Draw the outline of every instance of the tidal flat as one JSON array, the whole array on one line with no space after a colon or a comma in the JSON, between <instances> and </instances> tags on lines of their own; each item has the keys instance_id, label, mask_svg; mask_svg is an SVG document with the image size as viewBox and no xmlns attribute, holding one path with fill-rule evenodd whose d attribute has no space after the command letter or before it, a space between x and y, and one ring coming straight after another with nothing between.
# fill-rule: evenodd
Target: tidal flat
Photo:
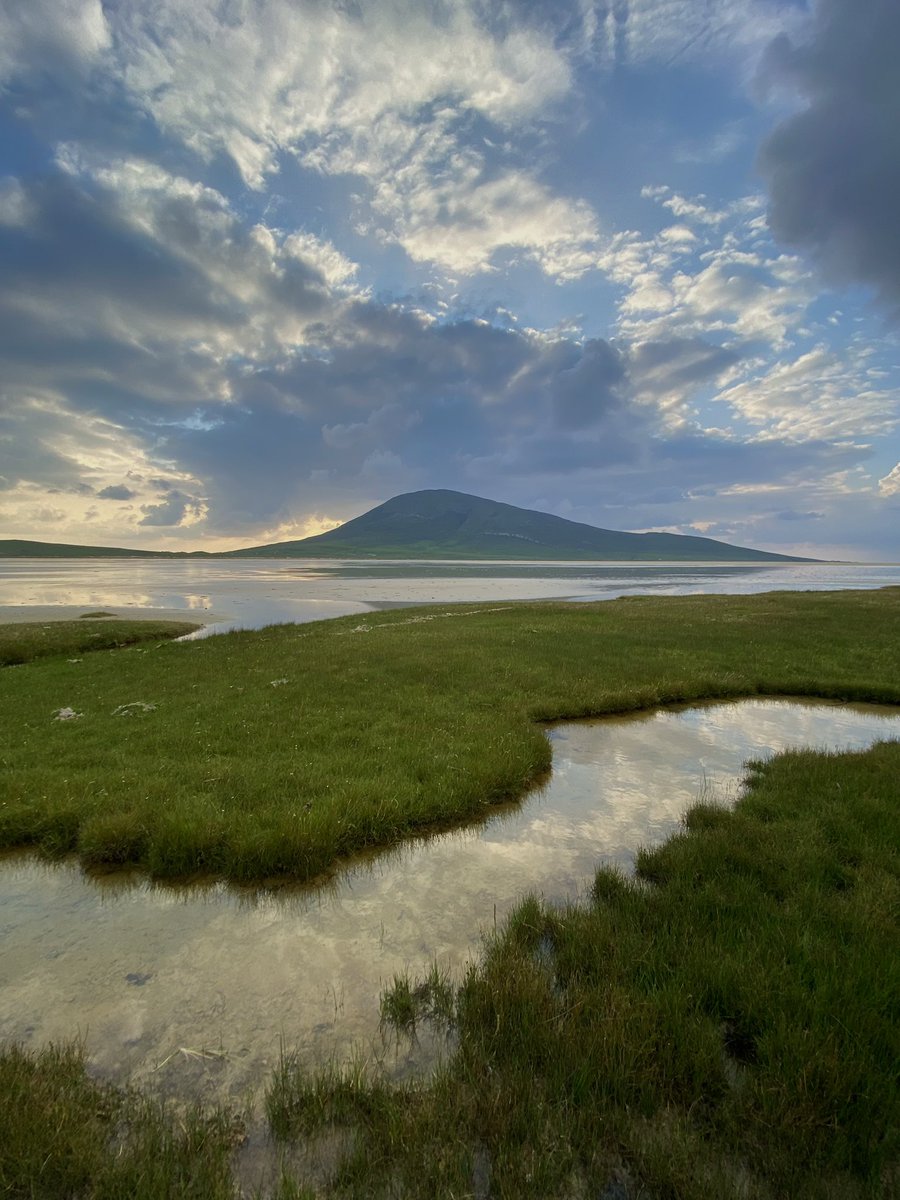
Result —
<instances>
[{"instance_id":1,"label":"tidal flat","mask_svg":"<svg viewBox=\"0 0 900 1200\"><path fill-rule=\"evenodd\" d=\"M568 910L534 900L519 906L459 984L448 983L440 1018L452 1026L458 1049L429 1082L392 1086L360 1065L317 1071L288 1047L268 1094L270 1128L287 1148L346 1123L349 1152L320 1187L338 1194L579 1195L585 1187L621 1185L623 1195L770 1195L790 1181L796 1195L888 1195L896 1160L890 1099L882 1083L888 1003L896 980L872 946L895 946L896 848L896 745L851 756L807 755L763 805L760 836L737 818L796 755L754 771L750 795L734 815L701 806L672 844L696 847L712 830L721 840L734 830L734 848L715 843L714 897L694 895L689 880L703 880L703 846L676 892L682 917L652 913L679 874L648 851L637 858L638 890L607 869L598 874L590 902ZM76 853L84 863L133 863L164 878L199 869L264 885L308 875L312 853L296 832L276 863L235 836L261 824L277 839L272 785L294 798L294 824L326 802L342 817L330 856L316 853L326 872L351 851L491 811L489 802L516 796L549 765L550 745L538 723L712 697L795 695L898 704L898 589L869 592L632 600L592 606L524 605L411 610L173 645L157 644L88 656L79 664L47 658L3 673L7 777L19 791L3 797L7 845L29 844L48 854ZM74 1059L8 1052L0 1078L56 1107L83 1087ZM94 1121L99 1157L90 1180L72 1194L116 1194L102 1152L125 1119L141 1146L141 1121L107 1098L96 1103L112 1124ZM411 968L387 993L385 1013L426 1021L435 990ZM616 974L615 938L583 923L607 906L630 906L629 959L653 968ZM764 1062L760 1095L782 1089L783 1109L734 1110L728 1121L707 1119ZM853 1042L826 1049L847 1071L822 1090L822 1028L852 1013ZM770 1033L797 1023L813 1064L769 1054ZM210 795L223 780L249 811L238 825L211 818ZM179 870L163 855L159 809L183 816ZM557 961L562 944L611 965L581 982ZM231 1155L236 1125L207 1113L210 1153ZM13 1194L42 1194L31 1166L3 1158ZM200 763L183 754L187 779L154 781L152 773L192 746ZM49 703L66 684L78 720L51 723ZM868 1115L869 1134L835 1100L845 1083ZM575 1054L589 1033L606 1053L579 1075ZM789 1137L805 1147L803 1177L779 1148ZM701 982L733 954L729 987ZM825 1014L796 1006L799 984L814 992ZM68 1152L60 1141L37 1161L63 1163ZM135 755L143 772L144 797L126 769ZM16 1111L40 1144L40 1116ZM56 740L49 756L31 745L48 731ZM689 992L678 983L691 938ZM270 754L278 758L262 788L258 776ZM272 1194L313 1194L281 1181ZM761 1139L766 1129L777 1152L769 1164ZM835 1008L835 974L850 988ZM820 1122L839 1134L823 1149ZM874 1073L859 1093L860 1061ZM250 760L247 773L234 772L242 749ZM11 1127L2 1142L14 1146L23 1135ZM737 924L726 922L734 886ZM744 977L754 982L750 1000L737 985ZM102 833L121 835L116 855ZM722 947L710 941L720 926L728 936ZM176 1141L192 1123L171 1126ZM389 796L421 803L388 806ZM376 805L353 807L363 793Z\"/></svg>"}]
</instances>

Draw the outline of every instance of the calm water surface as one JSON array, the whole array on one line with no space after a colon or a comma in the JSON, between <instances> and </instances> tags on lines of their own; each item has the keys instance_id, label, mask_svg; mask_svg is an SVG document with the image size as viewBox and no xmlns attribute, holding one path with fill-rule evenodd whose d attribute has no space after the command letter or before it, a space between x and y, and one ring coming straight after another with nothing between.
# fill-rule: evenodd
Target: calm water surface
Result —
<instances>
[{"instance_id":1,"label":"calm water surface","mask_svg":"<svg viewBox=\"0 0 900 1200\"><path fill-rule=\"evenodd\" d=\"M290 621L307 621L411 604L540 599L591 601L632 594L748 593L782 589L818 590L844 588L871 588L900 583L900 564L792 564L736 565L378 561L338 560L87 560L0 560L0 621L29 615L27 609L52 605L58 612L33 614L65 616L101 606L127 616L128 609L163 608L208 621L212 632Z\"/></svg>"},{"instance_id":2,"label":"calm water surface","mask_svg":"<svg viewBox=\"0 0 900 1200\"><path fill-rule=\"evenodd\" d=\"M115 1080L131 1079L174 1094L238 1100L267 1078L283 1043L315 1062L378 1039L378 992L398 971L422 972L433 959L457 972L477 950L479 939L528 890L557 901L581 895L599 861L630 865L639 845L657 843L672 832L685 808L700 796L734 799L743 761L796 745L859 748L900 733L897 710L819 703L751 700L559 726L548 732L553 745L553 772L547 785L478 826L419 841L350 865L327 886L260 895L213 884L205 888L157 886L135 875L90 880L73 864L50 866L22 857L0 863L0 1036L36 1045L81 1034L93 1067Z\"/></svg>"}]
</instances>

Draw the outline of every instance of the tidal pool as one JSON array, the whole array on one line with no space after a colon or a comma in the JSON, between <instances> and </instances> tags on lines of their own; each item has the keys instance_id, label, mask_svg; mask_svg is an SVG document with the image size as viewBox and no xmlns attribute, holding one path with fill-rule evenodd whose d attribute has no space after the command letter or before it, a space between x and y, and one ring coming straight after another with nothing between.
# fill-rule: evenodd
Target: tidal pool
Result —
<instances>
[{"instance_id":1,"label":"tidal pool","mask_svg":"<svg viewBox=\"0 0 900 1200\"><path fill-rule=\"evenodd\" d=\"M529 890L556 901L580 896L601 861L629 865L638 846L658 843L675 829L685 808L702 796L727 802L737 797L744 761L797 745L849 749L900 736L900 712L871 706L755 699L560 725L547 730L553 746L553 772L547 784L478 825L417 841L351 863L326 886L257 893L216 884L186 887L160 886L133 874L90 879L75 864L52 865L18 856L0 863L0 1036L33 1045L81 1036L93 1069L117 1081L131 1080L172 1095L239 1101L265 1081L284 1046L316 1062L378 1040L378 994L397 972L421 973L434 960L456 972L477 952L479 940ZM428 1046L402 1050L398 1069L429 1059Z\"/></svg>"}]
</instances>

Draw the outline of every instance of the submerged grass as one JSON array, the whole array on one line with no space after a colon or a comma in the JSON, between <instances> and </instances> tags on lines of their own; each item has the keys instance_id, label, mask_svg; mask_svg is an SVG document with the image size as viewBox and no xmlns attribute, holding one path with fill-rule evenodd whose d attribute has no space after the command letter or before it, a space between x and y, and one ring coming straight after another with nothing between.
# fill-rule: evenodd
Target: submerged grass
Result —
<instances>
[{"instance_id":1,"label":"submerged grass","mask_svg":"<svg viewBox=\"0 0 900 1200\"><path fill-rule=\"evenodd\" d=\"M315 877L355 850L477 815L493 803L517 796L550 765L550 749L537 721L632 710L696 698L781 693L900 703L900 588L867 592L771 593L756 596L636 598L586 605L536 604L415 609L224 635L189 643L152 643L89 656L76 665L57 655L0 675L3 780L0 798L0 846L32 845L50 853L76 852L85 863L136 863L158 877L207 871L236 880ZM54 720L63 708L79 714L77 719ZM119 631L122 626L98 622L97 630Z\"/></svg>"},{"instance_id":2,"label":"submerged grass","mask_svg":"<svg viewBox=\"0 0 900 1200\"><path fill-rule=\"evenodd\" d=\"M18 665L30 662L37 658L80 654L91 651L111 649L152 640L171 639L191 632L199 627L196 623L146 620L95 620L113 615L102 612L89 612L72 621L30 622L0 624L0 666Z\"/></svg>"},{"instance_id":3,"label":"submerged grass","mask_svg":"<svg viewBox=\"0 0 900 1200\"><path fill-rule=\"evenodd\" d=\"M356 1067L316 1073L286 1059L267 1096L272 1130L281 1139L309 1136L327 1125L346 1124L354 1135L329 1194L351 1197L637 1197L736 1200L883 1198L900 1195L900 1102L896 1016L900 999L900 743L886 743L858 754L789 753L753 770L748 793L733 812L702 804L687 815L684 831L639 859L637 881L605 869L597 874L592 904L558 910L531 898L520 905L438 1015L454 1024L459 1048L427 1086L393 1088ZM387 994L383 1014L405 1028L430 1011L431 977L418 985L398 979Z\"/></svg>"}]
</instances>

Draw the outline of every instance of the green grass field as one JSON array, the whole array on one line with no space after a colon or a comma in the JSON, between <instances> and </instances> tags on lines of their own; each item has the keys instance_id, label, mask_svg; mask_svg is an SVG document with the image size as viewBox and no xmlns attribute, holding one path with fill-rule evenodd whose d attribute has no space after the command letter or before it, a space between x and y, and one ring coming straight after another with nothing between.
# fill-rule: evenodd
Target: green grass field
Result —
<instances>
[{"instance_id":1,"label":"green grass field","mask_svg":"<svg viewBox=\"0 0 900 1200\"><path fill-rule=\"evenodd\" d=\"M50 853L76 852L85 863L138 863L158 877L208 871L236 880L315 877L355 850L475 816L496 802L519 796L550 764L550 748L538 722L645 708L667 702L762 693L808 695L900 702L900 588L874 592L775 593L749 597L685 597L629 599L591 605L536 604L401 610L300 626L282 626L185 643L146 643L69 662L69 655L34 661L0 675L3 787L0 799L0 846L34 845ZM71 720L53 719L62 708L80 714Z\"/></svg>"},{"instance_id":2,"label":"green grass field","mask_svg":"<svg viewBox=\"0 0 900 1200\"><path fill-rule=\"evenodd\" d=\"M61 621L26 622L0 625L0 666L21 665L43 657L70 657L98 650L106 650L149 641L176 638L199 628L196 623L147 620L131 620L109 619L110 614L94 611L85 613L75 620Z\"/></svg>"},{"instance_id":3,"label":"green grass field","mask_svg":"<svg viewBox=\"0 0 900 1200\"><path fill-rule=\"evenodd\" d=\"M560 910L526 899L458 984L433 970L421 979L398 979L383 999L384 1020L407 1032L426 1019L450 1027L457 1047L430 1081L394 1087L364 1064L312 1074L289 1049L267 1092L266 1113L277 1144L293 1148L347 1129L344 1156L317 1192L285 1176L277 1197L601 1197L605 1200L888 1200L900 1193L897 1014L900 1009L900 743L857 754L792 753L750 768L751 789L733 813L698 804L676 838L639 856L636 882L599 871L591 904ZM0 811L1 843L79 854L85 862L137 862L160 875L210 870L231 878L310 877L362 845L392 842L418 828L462 820L520 792L550 764L539 721L631 710L690 699L760 694L806 695L900 703L900 588L869 592L635 599L593 605L525 604L406 610L176 644L154 640L69 662L69 651L0 671L4 780ZM76 1048L26 1053L8 1046L0 1055L0 1194L17 1197L232 1196L237 1188L229 1160L241 1123L223 1110L170 1109L88 1079ZM80 715L57 721L61 707Z\"/></svg>"}]
</instances>

